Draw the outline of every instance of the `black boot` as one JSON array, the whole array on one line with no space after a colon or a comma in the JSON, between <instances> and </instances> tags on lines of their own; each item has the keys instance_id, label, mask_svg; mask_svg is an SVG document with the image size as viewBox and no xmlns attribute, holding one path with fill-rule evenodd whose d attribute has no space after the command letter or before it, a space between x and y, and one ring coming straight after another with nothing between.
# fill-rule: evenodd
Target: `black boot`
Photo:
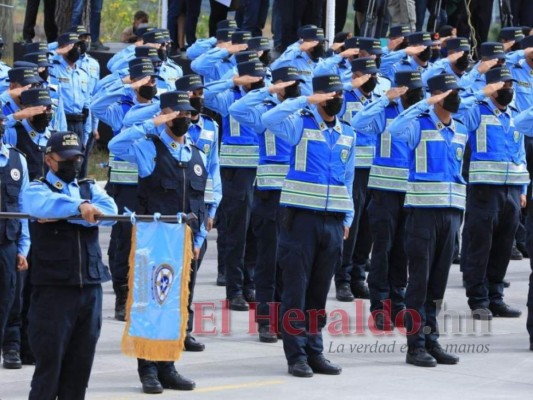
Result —
<instances>
[{"instance_id":1,"label":"black boot","mask_svg":"<svg viewBox=\"0 0 533 400\"><path fill-rule=\"evenodd\" d=\"M128 284L124 285L117 285L115 288L116 299L115 302L115 314L114 319L121 321L126 321L126 306L128 295Z\"/></svg>"}]
</instances>

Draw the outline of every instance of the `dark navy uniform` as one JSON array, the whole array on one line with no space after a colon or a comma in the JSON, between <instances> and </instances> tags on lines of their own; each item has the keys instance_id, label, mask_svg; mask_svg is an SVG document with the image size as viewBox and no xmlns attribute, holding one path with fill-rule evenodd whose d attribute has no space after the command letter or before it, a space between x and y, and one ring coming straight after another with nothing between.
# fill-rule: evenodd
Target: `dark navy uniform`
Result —
<instances>
[{"instance_id":1,"label":"dark navy uniform","mask_svg":"<svg viewBox=\"0 0 533 400\"><path fill-rule=\"evenodd\" d=\"M110 279L108 268L103 264L98 239L98 227L83 220L68 220L53 221L54 218L66 218L78 214L80 205L85 202L89 202L106 214L116 214L117 209L112 199L91 180L65 182L51 171L40 181L34 181L23 195L25 211L39 219L53 219L49 222L32 222L32 272L31 279L33 287L29 317L29 333L30 343L36 359L36 365L29 399L84 399L102 323L102 283ZM48 143L48 150L67 159L74 155L82 155L82 147L77 134L70 132L61 132L53 136ZM101 224L111 225L113 221Z\"/></svg>"}]
</instances>

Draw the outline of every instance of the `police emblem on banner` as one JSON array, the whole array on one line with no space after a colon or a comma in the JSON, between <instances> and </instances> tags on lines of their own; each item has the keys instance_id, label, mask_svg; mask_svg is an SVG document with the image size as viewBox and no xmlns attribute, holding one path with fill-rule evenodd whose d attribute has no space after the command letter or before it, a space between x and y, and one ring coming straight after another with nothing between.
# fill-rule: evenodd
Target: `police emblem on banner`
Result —
<instances>
[{"instance_id":1,"label":"police emblem on banner","mask_svg":"<svg viewBox=\"0 0 533 400\"><path fill-rule=\"evenodd\" d=\"M12 170L11 168L10 174L11 178L15 181L19 181L21 177L21 173L20 172L17 168L13 168Z\"/></svg>"},{"instance_id":2,"label":"police emblem on banner","mask_svg":"<svg viewBox=\"0 0 533 400\"><path fill-rule=\"evenodd\" d=\"M340 154L341 161L345 164L348 158L349 152L347 149L342 149L341 153Z\"/></svg>"},{"instance_id":3,"label":"police emblem on banner","mask_svg":"<svg viewBox=\"0 0 533 400\"><path fill-rule=\"evenodd\" d=\"M162 264L155 269L153 274L152 285L152 291L154 299L160 304L163 304L167 298L169 292L172 285L174 281L174 269L168 264Z\"/></svg>"},{"instance_id":4,"label":"police emblem on banner","mask_svg":"<svg viewBox=\"0 0 533 400\"><path fill-rule=\"evenodd\" d=\"M202 176L203 173L202 168L199 164L195 164L193 168L194 172L197 176Z\"/></svg>"},{"instance_id":5,"label":"police emblem on banner","mask_svg":"<svg viewBox=\"0 0 533 400\"><path fill-rule=\"evenodd\" d=\"M513 138L516 143L518 143L520 138L520 134L516 129L513 134Z\"/></svg>"},{"instance_id":6,"label":"police emblem on banner","mask_svg":"<svg viewBox=\"0 0 533 400\"><path fill-rule=\"evenodd\" d=\"M462 160L463 156L463 149L461 147L457 147L456 152L456 156L457 160Z\"/></svg>"}]
</instances>

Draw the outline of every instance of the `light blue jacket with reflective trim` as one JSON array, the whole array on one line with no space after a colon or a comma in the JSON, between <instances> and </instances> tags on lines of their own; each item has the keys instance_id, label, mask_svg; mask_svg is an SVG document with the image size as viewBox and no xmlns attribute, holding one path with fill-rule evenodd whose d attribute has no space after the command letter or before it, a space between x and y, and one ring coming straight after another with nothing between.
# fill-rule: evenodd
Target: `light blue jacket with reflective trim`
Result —
<instances>
[{"instance_id":1,"label":"light blue jacket with reflective trim","mask_svg":"<svg viewBox=\"0 0 533 400\"><path fill-rule=\"evenodd\" d=\"M265 128L294 147L291 156L290 172L286 179L301 179L301 183L307 183L323 185L331 185L337 188L344 188L350 199L352 198L352 193L355 163L355 133L351 127L337 118L334 128L328 128L318 112L315 106L309 105L305 96L287 100L263 114L262 119ZM305 159L306 168L302 171L297 171L296 162L296 154L297 148L303 150L303 141L310 143ZM345 213L344 226L350 227L353 221L354 213L353 208ZM318 131L316 135L320 140L310 140L303 137L306 129ZM305 112L301 112L303 108L307 108ZM298 146L301 142L302 146Z\"/></svg>"}]
</instances>

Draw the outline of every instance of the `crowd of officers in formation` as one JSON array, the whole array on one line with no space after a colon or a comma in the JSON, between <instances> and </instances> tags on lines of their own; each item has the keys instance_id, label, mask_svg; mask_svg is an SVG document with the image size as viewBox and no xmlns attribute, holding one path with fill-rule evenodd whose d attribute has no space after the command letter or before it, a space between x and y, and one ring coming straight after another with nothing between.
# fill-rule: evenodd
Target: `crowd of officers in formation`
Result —
<instances>
[{"instance_id":1,"label":"crowd of officers in formation","mask_svg":"<svg viewBox=\"0 0 533 400\"><path fill-rule=\"evenodd\" d=\"M109 253L110 271L103 265L96 226L97 215L135 211L140 214L194 212L194 258L191 267L188 327L184 350L203 351L205 346L192 336L192 301L197 271L206 249L206 235L217 224L218 285L225 285L229 309L244 312L255 302L259 341L273 343L281 337L290 375L307 378L316 373L339 375L343 369L324 357L321 329L327 324L324 309L333 277L338 301L369 299L375 327L380 330L407 329L407 363L424 367L458 363L458 357L443 350L438 341L437 312L444 295L452 259L457 256L462 222L461 268L472 318L519 317L521 313L504 302L504 279L530 178L526 163L524 135L533 136L533 37L528 29L503 28L498 42L484 42L474 63L468 39L451 36L435 40L428 32L410 32L407 26L393 26L385 48L378 39L340 35L328 50L322 28L306 25L299 30L300 39L271 63L269 39L238 30L233 20L220 21L214 38L200 39L186 51L194 74L184 76L181 68L167 56L170 42L167 29L140 28L137 42L114 55L107 64L111 74L100 80L98 63L86 53L90 36L83 26L59 36L57 44L27 43L24 60L0 67L3 143L0 149L1 211L26 211L38 221L1 219L0 338L5 368L20 368L22 363L36 364L30 399L83 399L88 382L102 319L101 283L111 278L116 296L115 319L124 320L131 244L131 223L113 224ZM196 383L176 372L173 362L137 361L144 393L160 393L165 389L192 390ZM90 150L97 135L98 120L110 126L115 137L110 141L109 180L105 192L84 177ZM358 253L372 252L368 279ZM533 313L529 313L528 328L533 344ZM30 239L32 247L28 280L26 271ZM57 220L81 214L81 220ZM531 236L533 220L526 221Z\"/></svg>"}]
</instances>

